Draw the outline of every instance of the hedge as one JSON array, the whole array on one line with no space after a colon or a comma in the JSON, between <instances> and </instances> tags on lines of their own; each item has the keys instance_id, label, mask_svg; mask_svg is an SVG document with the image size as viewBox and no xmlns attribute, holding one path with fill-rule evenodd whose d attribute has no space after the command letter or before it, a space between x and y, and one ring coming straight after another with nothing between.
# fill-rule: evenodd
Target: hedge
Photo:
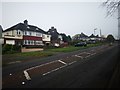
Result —
<instances>
[{"instance_id":1,"label":"hedge","mask_svg":"<svg viewBox=\"0 0 120 90\"><path fill-rule=\"evenodd\" d=\"M12 53L21 52L21 46L13 45L6 44L2 46L2 54L8 54Z\"/></svg>"}]
</instances>

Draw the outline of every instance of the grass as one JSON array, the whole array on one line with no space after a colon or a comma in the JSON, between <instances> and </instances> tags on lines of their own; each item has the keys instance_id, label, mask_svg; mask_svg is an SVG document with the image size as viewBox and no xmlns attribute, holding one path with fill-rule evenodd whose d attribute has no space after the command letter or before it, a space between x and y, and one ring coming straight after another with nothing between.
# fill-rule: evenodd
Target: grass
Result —
<instances>
[{"instance_id":1,"label":"grass","mask_svg":"<svg viewBox=\"0 0 120 90\"><path fill-rule=\"evenodd\" d=\"M89 44L85 47L80 47L70 46L62 48L49 49L45 51L54 52L70 52L83 49L96 46L102 45L102 43L97 43L99 44Z\"/></svg>"},{"instance_id":2,"label":"grass","mask_svg":"<svg viewBox=\"0 0 120 90\"><path fill-rule=\"evenodd\" d=\"M3 66L5 66L10 62L19 61L23 62L35 59L39 59L43 57L47 57L61 53L65 53L79 50L92 47L101 45L103 44L99 43L97 44L89 44L85 47L80 47L70 46L62 48L47 49L43 51L28 52L21 53L9 54L3 55Z\"/></svg>"}]
</instances>

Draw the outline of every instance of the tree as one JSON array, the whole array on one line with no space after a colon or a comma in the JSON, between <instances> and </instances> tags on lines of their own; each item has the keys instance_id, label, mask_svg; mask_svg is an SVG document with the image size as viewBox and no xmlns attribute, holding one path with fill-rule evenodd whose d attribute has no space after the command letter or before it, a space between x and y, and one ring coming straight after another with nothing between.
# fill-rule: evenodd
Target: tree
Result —
<instances>
[{"instance_id":1,"label":"tree","mask_svg":"<svg viewBox=\"0 0 120 90\"><path fill-rule=\"evenodd\" d=\"M111 34L107 36L107 41L110 42L114 42L115 41L115 37L114 39L113 34L112 36Z\"/></svg>"},{"instance_id":2,"label":"tree","mask_svg":"<svg viewBox=\"0 0 120 90\"><path fill-rule=\"evenodd\" d=\"M110 15L111 17L118 8L120 4L120 0L107 0L105 3L104 1L102 5L106 7L107 7L107 16L109 16Z\"/></svg>"},{"instance_id":3,"label":"tree","mask_svg":"<svg viewBox=\"0 0 120 90\"><path fill-rule=\"evenodd\" d=\"M70 42L71 42L72 39L70 35L68 35L67 38L68 38L67 41Z\"/></svg>"}]
</instances>

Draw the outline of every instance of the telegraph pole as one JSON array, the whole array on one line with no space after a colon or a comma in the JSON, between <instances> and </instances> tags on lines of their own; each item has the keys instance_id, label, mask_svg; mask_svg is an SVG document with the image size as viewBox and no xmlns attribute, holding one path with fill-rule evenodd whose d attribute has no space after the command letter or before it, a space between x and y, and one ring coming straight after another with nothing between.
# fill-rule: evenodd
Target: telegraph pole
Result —
<instances>
[{"instance_id":1,"label":"telegraph pole","mask_svg":"<svg viewBox=\"0 0 120 90\"><path fill-rule=\"evenodd\" d=\"M100 38L102 36L101 29L100 30Z\"/></svg>"},{"instance_id":2,"label":"telegraph pole","mask_svg":"<svg viewBox=\"0 0 120 90\"><path fill-rule=\"evenodd\" d=\"M97 28L95 28L94 31L94 36L95 34L95 30L97 30Z\"/></svg>"}]
</instances>

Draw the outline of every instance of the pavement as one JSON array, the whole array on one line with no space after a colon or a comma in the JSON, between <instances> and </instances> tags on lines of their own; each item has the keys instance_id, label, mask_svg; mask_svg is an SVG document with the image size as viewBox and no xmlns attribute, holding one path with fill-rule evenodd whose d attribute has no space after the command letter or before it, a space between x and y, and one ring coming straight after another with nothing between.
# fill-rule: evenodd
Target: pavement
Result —
<instances>
[{"instance_id":1,"label":"pavement","mask_svg":"<svg viewBox=\"0 0 120 90\"><path fill-rule=\"evenodd\" d=\"M115 86L111 83L109 85L109 81L110 82L114 81L114 77L112 81L111 78L113 77L113 73L117 70L115 68L118 60L118 56L117 58L119 52L118 47L118 45L108 46L110 45L105 45L97 47L96 47L79 51L53 56L46 58L44 58L40 61L42 62L35 60L37 61L31 61L31 62L15 64L15 65L9 67L3 68L3 88L64 88L62 87L67 88L93 88L97 87L104 88L112 86L112 87Z\"/></svg>"}]
</instances>

